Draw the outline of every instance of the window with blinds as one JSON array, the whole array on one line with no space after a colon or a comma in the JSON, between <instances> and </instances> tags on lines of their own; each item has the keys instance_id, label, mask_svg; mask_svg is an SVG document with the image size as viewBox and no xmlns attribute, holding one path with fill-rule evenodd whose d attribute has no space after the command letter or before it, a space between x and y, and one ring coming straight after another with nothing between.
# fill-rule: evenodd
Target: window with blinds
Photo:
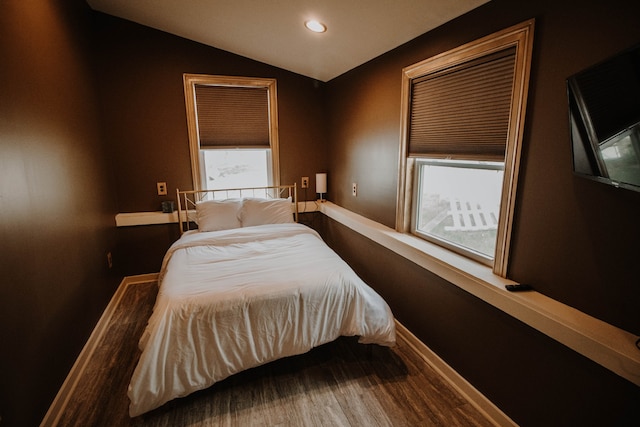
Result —
<instances>
[{"instance_id":1,"label":"window with blinds","mask_svg":"<svg viewBox=\"0 0 640 427\"><path fill-rule=\"evenodd\" d=\"M253 187L279 185L279 165L276 82L274 79L184 74L184 85L193 181L194 190Z\"/></svg>"},{"instance_id":2,"label":"window with blinds","mask_svg":"<svg viewBox=\"0 0 640 427\"><path fill-rule=\"evenodd\" d=\"M399 231L408 232L492 267L494 273L506 277L526 102L532 46L534 19L425 60L403 69L402 104L402 123L396 227Z\"/></svg>"}]
</instances>

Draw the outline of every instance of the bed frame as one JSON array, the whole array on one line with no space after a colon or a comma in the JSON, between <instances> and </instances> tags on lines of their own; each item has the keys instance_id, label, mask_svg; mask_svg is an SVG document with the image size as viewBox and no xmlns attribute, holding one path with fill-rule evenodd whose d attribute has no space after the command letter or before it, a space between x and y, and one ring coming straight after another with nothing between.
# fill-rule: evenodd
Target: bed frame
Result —
<instances>
[{"instance_id":1,"label":"bed frame","mask_svg":"<svg viewBox=\"0 0 640 427\"><path fill-rule=\"evenodd\" d=\"M195 222L196 214L195 209L198 202L209 200L222 200L232 198L254 197L267 199L286 198L291 197L292 201L292 213L295 222L298 222L297 184L262 187L240 188L212 190L190 190L184 191L176 190L177 196L178 221L181 234L197 228Z\"/></svg>"}]
</instances>

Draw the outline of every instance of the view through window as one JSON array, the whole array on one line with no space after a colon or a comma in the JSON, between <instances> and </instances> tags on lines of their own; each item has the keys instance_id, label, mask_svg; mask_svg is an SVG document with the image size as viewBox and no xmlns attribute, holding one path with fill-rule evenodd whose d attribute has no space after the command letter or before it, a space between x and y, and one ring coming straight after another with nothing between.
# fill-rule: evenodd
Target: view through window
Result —
<instances>
[{"instance_id":1,"label":"view through window","mask_svg":"<svg viewBox=\"0 0 640 427\"><path fill-rule=\"evenodd\" d=\"M241 188L256 187L264 187L269 185L269 176L270 172L269 161L270 161L269 150L262 150L234 149L230 150L220 149L205 149L201 151L204 158L203 165L203 178L204 189L210 190L215 189Z\"/></svg>"},{"instance_id":2,"label":"view through window","mask_svg":"<svg viewBox=\"0 0 640 427\"><path fill-rule=\"evenodd\" d=\"M500 162L488 162L433 160L419 161L417 169L420 193L417 200L415 232L434 239L445 245L449 242L463 247L480 257L488 260L492 259L495 251L501 195L504 172L504 165Z\"/></svg>"}]
</instances>

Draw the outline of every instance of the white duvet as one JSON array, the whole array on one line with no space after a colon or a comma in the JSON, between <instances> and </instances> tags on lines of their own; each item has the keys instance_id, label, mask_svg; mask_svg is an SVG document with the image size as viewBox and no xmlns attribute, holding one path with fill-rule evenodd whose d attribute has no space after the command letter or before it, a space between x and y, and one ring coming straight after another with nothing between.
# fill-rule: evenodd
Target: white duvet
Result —
<instances>
[{"instance_id":1,"label":"white duvet","mask_svg":"<svg viewBox=\"0 0 640 427\"><path fill-rule=\"evenodd\" d=\"M140 343L142 353L129 385L130 416L136 416L160 406L170 400L205 388L237 372L284 357L304 353L314 347L331 341L340 336L359 336L360 343L374 343L391 347L395 342L395 326L391 311L382 298L368 286L324 243L316 232L305 226L294 223L250 227L214 232L188 232L172 245L165 257L160 275L160 289L154 309Z\"/></svg>"}]
</instances>

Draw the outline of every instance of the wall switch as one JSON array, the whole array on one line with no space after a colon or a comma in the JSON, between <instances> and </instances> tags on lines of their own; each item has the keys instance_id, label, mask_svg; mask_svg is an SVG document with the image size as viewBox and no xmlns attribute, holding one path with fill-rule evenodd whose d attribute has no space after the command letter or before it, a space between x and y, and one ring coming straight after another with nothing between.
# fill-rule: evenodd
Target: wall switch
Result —
<instances>
[{"instance_id":1,"label":"wall switch","mask_svg":"<svg viewBox=\"0 0 640 427\"><path fill-rule=\"evenodd\" d=\"M107 254L107 264L109 269L111 269L113 267L113 263L112 254L113 253L109 252Z\"/></svg>"},{"instance_id":2,"label":"wall switch","mask_svg":"<svg viewBox=\"0 0 640 427\"><path fill-rule=\"evenodd\" d=\"M357 183L352 183L352 194L353 196L357 196Z\"/></svg>"},{"instance_id":3,"label":"wall switch","mask_svg":"<svg viewBox=\"0 0 640 427\"><path fill-rule=\"evenodd\" d=\"M304 189L309 187L309 177L302 177L301 182L301 188L303 188Z\"/></svg>"},{"instance_id":4,"label":"wall switch","mask_svg":"<svg viewBox=\"0 0 640 427\"><path fill-rule=\"evenodd\" d=\"M157 182L157 191L158 195L162 196L163 195L167 195L167 187L166 182Z\"/></svg>"}]
</instances>

